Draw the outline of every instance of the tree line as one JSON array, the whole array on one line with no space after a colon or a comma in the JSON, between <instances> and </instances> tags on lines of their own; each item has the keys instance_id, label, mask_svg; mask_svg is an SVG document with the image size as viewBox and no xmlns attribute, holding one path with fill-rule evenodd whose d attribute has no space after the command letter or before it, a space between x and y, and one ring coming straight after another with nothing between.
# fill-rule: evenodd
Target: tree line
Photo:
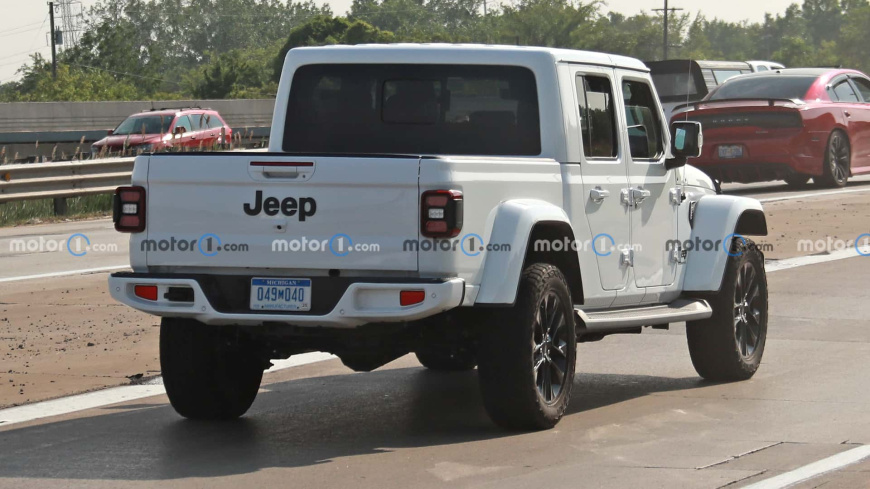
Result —
<instances>
[{"instance_id":1,"label":"tree line","mask_svg":"<svg viewBox=\"0 0 870 489\"><path fill-rule=\"evenodd\" d=\"M335 16L328 5L317 5L311 0L296 2L277 0L104 0L90 9L79 44L59 53L57 75L53 80L50 60L36 54L20 68L21 79L0 85L0 102L25 101L77 101L202 98L262 98L275 96L284 54L293 47L332 44L408 42L453 42L531 45L581 49L619 54L650 61L661 59L662 16L644 11L631 16L608 11L602 0L515 0L500 5L489 0L355 0L346 16ZM735 60L774 60L791 67L838 66L870 70L870 3L866 0L806 0L791 5L783 14L766 14L762 22L731 22L686 14L670 16L671 58Z\"/></svg>"}]
</instances>

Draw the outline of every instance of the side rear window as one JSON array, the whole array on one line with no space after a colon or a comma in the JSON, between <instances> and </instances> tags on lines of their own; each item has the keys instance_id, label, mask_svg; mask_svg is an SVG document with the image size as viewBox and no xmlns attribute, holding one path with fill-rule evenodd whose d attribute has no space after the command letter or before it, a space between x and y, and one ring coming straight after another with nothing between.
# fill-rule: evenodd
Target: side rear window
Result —
<instances>
[{"instance_id":1,"label":"side rear window","mask_svg":"<svg viewBox=\"0 0 870 489\"><path fill-rule=\"evenodd\" d=\"M207 128L207 123L205 120L205 113L199 113L197 114L191 114L188 116L191 122L192 130L196 131Z\"/></svg>"},{"instance_id":2,"label":"side rear window","mask_svg":"<svg viewBox=\"0 0 870 489\"><path fill-rule=\"evenodd\" d=\"M193 130L191 122L187 115L179 117L176 121L175 127L176 131L179 127L185 128L185 132L189 132Z\"/></svg>"},{"instance_id":3,"label":"side rear window","mask_svg":"<svg viewBox=\"0 0 870 489\"><path fill-rule=\"evenodd\" d=\"M853 78L851 79L860 93L862 97L864 102L870 102L870 81L862 78Z\"/></svg>"},{"instance_id":4,"label":"side rear window","mask_svg":"<svg viewBox=\"0 0 870 489\"><path fill-rule=\"evenodd\" d=\"M839 102L858 102L859 99L848 80L845 80L834 86L833 90Z\"/></svg>"},{"instance_id":5,"label":"side rear window","mask_svg":"<svg viewBox=\"0 0 870 489\"><path fill-rule=\"evenodd\" d=\"M613 106L613 92L610 80L606 77L577 75L576 86L582 137L583 153L588 158L613 158L617 156L617 142L615 116L615 110Z\"/></svg>"},{"instance_id":6,"label":"side rear window","mask_svg":"<svg viewBox=\"0 0 870 489\"><path fill-rule=\"evenodd\" d=\"M221 119L217 115L211 114L206 114L206 121L209 128L219 128L223 127L223 123Z\"/></svg>"},{"instance_id":7,"label":"side rear window","mask_svg":"<svg viewBox=\"0 0 870 489\"><path fill-rule=\"evenodd\" d=\"M504 155L532 156L541 154L539 111L536 82L533 73L525 68L512 66L373 64L362 65L343 64L339 65L308 65L299 68L294 75L287 111L283 145L284 151L310 153Z\"/></svg>"},{"instance_id":8,"label":"side rear window","mask_svg":"<svg viewBox=\"0 0 870 489\"><path fill-rule=\"evenodd\" d=\"M654 159L660 157L663 153L663 142L662 125L658 113L658 109L651 89L648 83L623 79L622 88L628 133L630 152L633 159Z\"/></svg>"}]
</instances>

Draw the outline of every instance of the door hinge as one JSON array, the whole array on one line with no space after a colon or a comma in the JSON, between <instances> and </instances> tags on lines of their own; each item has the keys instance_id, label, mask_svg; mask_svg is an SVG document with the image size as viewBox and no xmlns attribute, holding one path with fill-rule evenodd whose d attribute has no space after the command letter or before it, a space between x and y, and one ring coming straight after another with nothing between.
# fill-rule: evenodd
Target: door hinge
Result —
<instances>
[{"instance_id":1,"label":"door hinge","mask_svg":"<svg viewBox=\"0 0 870 489\"><path fill-rule=\"evenodd\" d=\"M670 190L669 194L670 196L670 201L672 205L679 206L682 202L686 200L686 196L684 193L682 188L677 187Z\"/></svg>"},{"instance_id":2,"label":"door hinge","mask_svg":"<svg viewBox=\"0 0 870 489\"><path fill-rule=\"evenodd\" d=\"M671 261L678 264L682 264L686 263L687 258L688 250L684 249L679 244L671 250Z\"/></svg>"},{"instance_id":3,"label":"door hinge","mask_svg":"<svg viewBox=\"0 0 870 489\"><path fill-rule=\"evenodd\" d=\"M620 266L624 265L630 267L634 267L634 251L630 249L624 249L621 251L620 262Z\"/></svg>"}]
</instances>

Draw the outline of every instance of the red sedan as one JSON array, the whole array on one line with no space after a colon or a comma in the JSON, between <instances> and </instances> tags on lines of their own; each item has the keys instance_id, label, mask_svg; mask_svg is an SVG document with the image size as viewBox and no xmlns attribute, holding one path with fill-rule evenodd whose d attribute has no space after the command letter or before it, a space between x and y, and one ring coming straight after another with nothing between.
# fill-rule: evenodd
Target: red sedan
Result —
<instances>
[{"instance_id":1,"label":"red sedan","mask_svg":"<svg viewBox=\"0 0 870 489\"><path fill-rule=\"evenodd\" d=\"M835 69L783 69L739 76L729 80L710 93L704 100L676 108L672 120L689 120L702 122L705 142L702 156L691 162L719 182L750 182L785 180L790 186L803 186L811 177L818 186L843 187L851 175L870 173L870 78L858 71Z\"/></svg>"}]
</instances>

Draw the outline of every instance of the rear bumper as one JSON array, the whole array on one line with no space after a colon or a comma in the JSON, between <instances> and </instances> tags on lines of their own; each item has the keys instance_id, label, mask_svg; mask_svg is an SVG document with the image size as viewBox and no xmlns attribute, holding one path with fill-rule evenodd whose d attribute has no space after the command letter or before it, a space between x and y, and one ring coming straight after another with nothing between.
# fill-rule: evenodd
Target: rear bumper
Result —
<instances>
[{"instance_id":1,"label":"rear bumper","mask_svg":"<svg viewBox=\"0 0 870 489\"><path fill-rule=\"evenodd\" d=\"M464 299L465 282L458 278L439 280L398 280L386 282L381 280L320 278L314 281L312 293L315 302L319 296L326 300L312 303L312 311L299 313L283 312L257 313L242 305L248 302L250 277L219 277L200 275L189 276L134 273L115 273L109 277L109 287L112 297L122 303L147 313L159 316L192 318L206 324L256 326L265 323L281 323L304 327L352 328L371 323L413 321L458 307ZM406 306L399 305L399 291L410 289L425 291L425 299L422 303ZM158 301L144 300L134 294L135 285L156 285L158 289ZM171 300L166 296L170 287L190 287L193 297L185 297L185 301Z\"/></svg>"},{"instance_id":2,"label":"rear bumper","mask_svg":"<svg viewBox=\"0 0 870 489\"><path fill-rule=\"evenodd\" d=\"M790 175L801 172L795 170L792 165L785 163L748 163L744 162L739 164L697 164L698 168L715 180L725 183L737 182L738 183L747 183L782 180ZM693 161L691 165L695 166L697 162Z\"/></svg>"},{"instance_id":3,"label":"rear bumper","mask_svg":"<svg viewBox=\"0 0 870 489\"><path fill-rule=\"evenodd\" d=\"M822 173L823 163L828 134L812 131L803 131L796 134L779 135L773 134L732 134L722 130L711 130L709 136L705 131L705 147L701 157L692 161L692 165L702 170L713 178L726 182L735 182L746 183L775 180L780 180L795 173L817 176ZM719 157L719 146L741 145L744 149L744 157L731 159Z\"/></svg>"}]
</instances>

